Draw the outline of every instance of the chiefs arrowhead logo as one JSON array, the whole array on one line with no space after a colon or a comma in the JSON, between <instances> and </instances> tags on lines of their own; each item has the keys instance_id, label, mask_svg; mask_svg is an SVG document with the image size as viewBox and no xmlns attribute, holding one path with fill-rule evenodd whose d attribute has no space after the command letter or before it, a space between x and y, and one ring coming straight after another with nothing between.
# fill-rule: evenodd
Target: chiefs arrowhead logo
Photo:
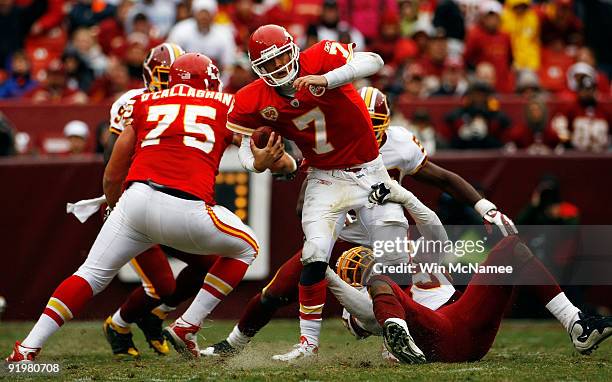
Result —
<instances>
[{"instance_id":1,"label":"chiefs arrowhead logo","mask_svg":"<svg viewBox=\"0 0 612 382\"><path fill-rule=\"evenodd\" d=\"M268 106L260 111L261 116L266 119L271 121L275 121L277 120L279 115L278 111L275 107L271 106Z\"/></svg>"},{"instance_id":2,"label":"chiefs arrowhead logo","mask_svg":"<svg viewBox=\"0 0 612 382\"><path fill-rule=\"evenodd\" d=\"M309 85L309 90L313 96L318 97L322 96L325 92L326 88L322 86Z\"/></svg>"}]
</instances>

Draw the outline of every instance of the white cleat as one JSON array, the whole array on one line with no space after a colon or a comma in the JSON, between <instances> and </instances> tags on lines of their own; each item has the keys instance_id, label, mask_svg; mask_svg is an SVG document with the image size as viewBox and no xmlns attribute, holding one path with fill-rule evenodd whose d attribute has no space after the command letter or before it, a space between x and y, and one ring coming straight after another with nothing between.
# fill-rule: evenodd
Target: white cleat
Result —
<instances>
[{"instance_id":1,"label":"white cleat","mask_svg":"<svg viewBox=\"0 0 612 382\"><path fill-rule=\"evenodd\" d=\"M425 363L426 361L424 354L416 344L410 334L406 323L404 320L397 318L390 318L385 321L383 328L383 335L385 347L389 350L390 353L403 363L416 364Z\"/></svg>"},{"instance_id":2,"label":"white cleat","mask_svg":"<svg viewBox=\"0 0 612 382\"><path fill-rule=\"evenodd\" d=\"M318 353L318 346L311 344L307 341L306 337L302 336L301 335L299 344L294 345L294 349L287 353L275 355L271 358L274 360L286 362L294 361L294 360L316 356Z\"/></svg>"}]
</instances>

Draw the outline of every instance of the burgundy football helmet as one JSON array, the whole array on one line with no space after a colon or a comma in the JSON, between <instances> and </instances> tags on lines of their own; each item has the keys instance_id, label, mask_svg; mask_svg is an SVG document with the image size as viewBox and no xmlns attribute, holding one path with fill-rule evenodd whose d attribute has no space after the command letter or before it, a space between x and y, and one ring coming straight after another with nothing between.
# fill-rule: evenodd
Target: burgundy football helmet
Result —
<instances>
[{"instance_id":1,"label":"burgundy football helmet","mask_svg":"<svg viewBox=\"0 0 612 382\"><path fill-rule=\"evenodd\" d=\"M358 90L361 97L365 102L373 125L373 129L378 143L381 144L385 132L390 124L390 110L387 101L386 95L378 89L374 87L363 87Z\"/></svg>"},{"instance_id":2,"label":"burgundy football helmet","mask_svg":"<svg viewBox=\"0 0 612 382\"><path fill-rule=\"evenodd\" d=\"M299 71L299 48L294 42L292 37L285 28L272 24L259 27L250 37L248 52L252 67L256 74L266 82L269 86L282 86L294 80ZM289 61L283 65L272 70L266 70L265 65L283 54L289 54Z\"/></svg>"},{"instance_id":3,"label":"burgundy football helmet","mask_svg":"<svg viewBox=\"0 0 612 382\"><path fill-rule=\"evenodd\" d=\"M177 58L185 53L178 45L170 43L163 43L151 49L144 62L143 63L143 78L145 85L149 91L153 92L165 89L169 87L168 78L170 67Z\"/></svg>"},{"instance_id":4,"label":"burgundy football helmet","mask_svg":"<svg viewBox=\"0 0 612 382\"><path fill-rule=\"evenodd\" d=\"M197 89L217 91L218 92L222 91L222 84L220 78L220 72L209 57L199 53L186 53L175 60L170 68L169 77L169 87L180 84L185 84Z\"/></svg>"}]
</instances>

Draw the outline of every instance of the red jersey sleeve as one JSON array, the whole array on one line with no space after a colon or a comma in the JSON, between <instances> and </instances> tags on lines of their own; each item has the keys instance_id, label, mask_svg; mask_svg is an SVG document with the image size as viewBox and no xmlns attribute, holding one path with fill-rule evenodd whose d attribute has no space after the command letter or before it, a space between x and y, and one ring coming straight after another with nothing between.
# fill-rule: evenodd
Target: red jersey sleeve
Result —
<instances>
[{"instance_id":1,"label":"red jersey sleeve","mask_svg":"<svg viewBox=\"0 0 612 382\"><path fill-rule=\"evenodd\" d=\"M250 91L248 86L235 93L234 101L229 108L226 127L233 132L249 136L253 133L255 129L262 125L255 112L256 108L255 100L257 99L257 95Z\"/></svg>"},{"instance_id":2,"label":"red jersey sleeve","mask_svg":"<svg viewBox=\"0 0 612 382\"><path fill-rule=\"evenodd\" d=\"M323 74L342 66L351 60L353 56L354 43L346 44L334 41L326 40L322 40L303 52L303 63L306 67L306 70L312 74Z\"/></svg>"}]
</instances>

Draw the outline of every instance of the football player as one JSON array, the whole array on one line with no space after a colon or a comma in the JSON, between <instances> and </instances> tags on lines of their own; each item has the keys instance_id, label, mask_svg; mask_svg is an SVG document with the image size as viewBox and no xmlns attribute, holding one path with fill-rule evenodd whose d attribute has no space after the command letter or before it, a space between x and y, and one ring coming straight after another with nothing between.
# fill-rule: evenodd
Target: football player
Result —
<instances>
[{"instance_id":1,"label":"football player","mask_svg":"<svg viewBox=\"0 0 612 382\"><path fill-rule=\"evenodd\" d=\"M390 126L390 113L385 94L372 87L363 87L359 91L360 98L365 102L384 164L392 178L401 181L406 174L418 180L437 187L460 201L473 206L488 224L496 224L504 234L517 232L511 220L501 213L494 204L484 198L466 181L458 175L436 165L428 159L426 152L416 137L402 126ZM252 298L240 320L227 339L203 350L203 355L222 355L233 354L241 350L260 329L267 324L277 309L296 300L299 294L298 287L302 266L299 260L302 256L301 250L281 266L270 283L259 293ZM341 253L356 245L370 246L369 236L363 222L358 219L355 223L349 225L340 232L340 239L333 249L330 260L335 262ZM317 346L299 346L294 351L296 356L308 356L316 354ZM423 280L422 284L434 288L440 286L440 280L432 278ZM436 224L422 224L425 230L435 228ZM401 210L399 218L407 227L407 222Z\"/></svg>"},{"instance_id":2,"label":"football player","mask_svg":"<svg viewBox=\"0 0 612 382\"><path fill-rule=\"evenodd\" d=\"M525 285L560 322L568 333L575 349L582 354L590 354L598 345L612 334L612 317L593 316L582 312L568 300L553 277L517 235L511 235L500 240L489 254L482 266L512 266L513 272L505 273L475 273L465 291L457 300L434 311L418 303L386 275L374 275L368 281L368 289L373 301L374 316L382 328L386 347L392 355L404 363L441 362L462 362L479 360L486 354L492 345L505 311L513 293L514 285ZM396 202L410 209L414 195L394 181L377 185L371 199L377 203ZM362 317L362 322L368 321Z\"/></svg>"},{"instance_id":3,"label":"football player","mask_svg":"<svg viewBox=\"0 0 612 382\"><path fill-rule=\"evenodd\" d=\"M164 329L164 335L185 355L199 356L196 334L202 321L214 308L242 279L248 267L257 254L259 246L254 234L238 217L214 202L214 181L222 154L233 139L233 134L225 128L227 112L234 100L232 95L219 92L219 74L209 57L191 52L177 58L170 68L170 89L138 95L131 108L124 113L125 129L118 138L105 171L103 184L106 199L112 210L94 243L84 264L55 290L40 318L23 342L16 342L7 362L33 361L48 338L83 308L85 303L107 286L122 266L136 256L157 243L164 244L184 252L202 255L216 254L221 256L210 269L192 305L169 327Z\"/></svg>"}]
</instances>

